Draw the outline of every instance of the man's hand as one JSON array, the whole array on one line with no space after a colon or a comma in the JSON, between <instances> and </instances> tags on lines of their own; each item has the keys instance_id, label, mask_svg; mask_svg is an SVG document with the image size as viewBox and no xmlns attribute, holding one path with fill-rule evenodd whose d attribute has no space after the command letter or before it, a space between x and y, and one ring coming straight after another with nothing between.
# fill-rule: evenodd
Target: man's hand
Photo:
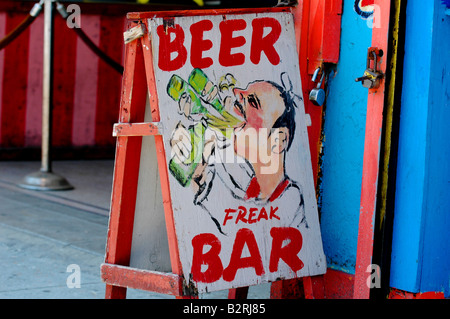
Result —
<instances>
[{"instance_id":1,"label":"man's hand","mask_svg":"<svg viewBox=\"0 0 450 319\"><path fill-rule=\"evenodd\" d=\"M191 136L191 134L180 121L176 127L174 132L171 137L170 142L172 150L172 156L177 162L181 163L190 164L195 164L188 161L192 159L191 154L193 148L193 144L194 140ZM197 165L193 175L193 180L195 180L197 185L193 185L196 189L204 182L205 178L205 169L208 165L208 161L215 148L216 135L211 133L211 136L206 139L199 139L203 144L203 149L201 161L200 163L196 163Z\"/></svg>"},{"instance_id":2,"label":"man's hand","mask_svg":"<svg viewBox=\"0 0 450 319\"><path fill-rule=\"evenodd\" d=\"M193 175L193 179L200 185L204 183L206 175L205 172L205 168L207 167L209 158L213 152L215 148L215 145L216 135L214 134L213 133L209 139L204 141L204 144L202 156L202 162L197 164L198 165Z\"/></svg>"},{"instance_id":3,"label":"man's hand","mask_svg":"<svg viewBox=\"0 0 450 319\"><path fill-rule=\"evenodd\" d=\"M172 158L174 158L180 163L184 163L188 158L189 160L192 150L192 143L190 133L179 121L173 133L170 141L171 147L173 153Z\"/></svg>"},{"instance_id":4,"label":"man's hand","mask_svg":"<svg viewBox=\"0 0 450 319\"><path fill-rule=\"evenodd\" d=\"M178 106L179 106L178 112L179 114L183 114L188 118L190 117L191 111L191 106L192 100L190 96L185 91L181 96L179 100Z\"/></svg>"}]
</instances>

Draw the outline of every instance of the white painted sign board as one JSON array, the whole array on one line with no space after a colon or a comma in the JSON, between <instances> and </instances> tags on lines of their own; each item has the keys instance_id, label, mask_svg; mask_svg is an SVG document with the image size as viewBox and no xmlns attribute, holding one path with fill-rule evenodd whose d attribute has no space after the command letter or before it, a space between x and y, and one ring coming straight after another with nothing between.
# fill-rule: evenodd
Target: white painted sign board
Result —
<instances>
[{"instance_id":1,"label":"white painted sign board","mask_svg":"<svg viewBox=\"0 0 450 319\"><path fill-rule=\"evenodd\" d=\"M326 270L326 260L323 252L307 133L293 18L290 12L268 12L255 14L194 16L149 19L148 23L152 46L154 68L169 176L170 192L180 259L185 280L194 284L199 293L234 288L284 279L323 274Z\"/></svg>"}]
</instances>

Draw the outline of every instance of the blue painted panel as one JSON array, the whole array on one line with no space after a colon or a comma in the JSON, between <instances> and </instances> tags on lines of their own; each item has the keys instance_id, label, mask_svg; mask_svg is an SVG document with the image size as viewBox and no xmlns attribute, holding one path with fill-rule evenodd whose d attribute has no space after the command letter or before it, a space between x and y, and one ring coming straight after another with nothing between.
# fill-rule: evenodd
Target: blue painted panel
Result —
<instances>
[{"instance_id":1,"label":"blue painted panel","mask_svg":"<svg viewBox=\"0 0 450 319\"><path fill-rule=\"evenodd\" d=\"M436 0L432 3L416 0L408 1L405 46L404 72L398 158L396 199L392 249L391 286L411 292L442 291L449 297L450 257L450 242L448 238L448 232L450 228L450 170L449 166L450 150L450 109L449 105L450 95L450 68L448 60L450 53L450 26L449 17L445 15L445 9L440 0Z\"/></svg>"},{"instance_id":2,"label":"blue painted panel","mask_svg":"<svg viewBox=\"0 0 450 319\"><path fill-rule=\"evenodd\" d=\"M431 59L432 27L433 8L428 2L414 1L408 1L406 16L406 29L403 84L398 157L397 180L391 268L391 286L400 289L412 292L417 292L419 287L419 259L421 240L422 215L425 169L425 154L427 118L428 92L430 79L429 75Z\"/></svg>"},{"instance_id":3,"label":"blue painted panel","mask_svg":"<svg viewBox=\"0 0 450 319\"><path fill-rule=\"evenodd\" d=\"M440 4L440 0L436 2L433 25L433 35L430 77L430 90L426 160L427 160L424 201L424 211L425 217L424 228L421 282L420 288L421 292L430 291L444 291L446 298L450 297L450 241L449 237L450 225L450 89L450 16L445 15L445 6Z\"/></svg>"},{"instance_id":4,"label":"blue painted panel","mask_svg":"<svg viewBox=\"0 0 450 319\"><path fill-rule=\"evenodd\" d=\"M365 122L368 90L353 80L362 75L366 66L367 49L371 46L372 29L368 27L368 21L361 18L354 10L354 1L344 1L341 34L340 59L335 73L330 76L329 89L324 120L324 152L322 166L323 177L322 178L320 203L322 235L328 266L349 273L354 273L355 269L361 187L364 144Z\"/></svg>"}]
</instances>

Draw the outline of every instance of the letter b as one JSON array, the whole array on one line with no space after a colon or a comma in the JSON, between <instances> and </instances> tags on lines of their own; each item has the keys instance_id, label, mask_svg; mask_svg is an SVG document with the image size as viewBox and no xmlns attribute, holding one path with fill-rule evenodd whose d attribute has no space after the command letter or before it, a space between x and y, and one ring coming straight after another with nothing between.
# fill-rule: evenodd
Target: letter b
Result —
<instances>
[{"instance_id":1,"label":"letter b","mask_svg":"<svg viewBox=\"0 0 450 319\"><path fill-rule=\"evenodd\" d=\"M159 52L158 65L161 70L166 71L173 71L178 69L182 67L185 63L187 59L187 51L184 45L184 41L185 37L183 29L178 25L173 26L175 27L167 27L163 25L157 26L157 33L160 39L159 44ZM172 53L178 54L172 58ZM172 34L175 36L171 41Z\"/></svg>"},{"instance_id":2,"label":"letter b","mask_svg":"<svg viewBox=\"0 0 450 319\"><path fill-rule=\"evenodd\" d=\"M223 266L219 256L221 248L221 244L218 238L214 235L210 233L204 233L196 236L192 239L193 253L193 258L191 270L193 281L209 283L216 281L222 276ZM205 253L203 251L205 246L210 246L210 250ZM207 269L203 271L202 269L202 265L207 265Z\"/></svg>"}]
</instances>

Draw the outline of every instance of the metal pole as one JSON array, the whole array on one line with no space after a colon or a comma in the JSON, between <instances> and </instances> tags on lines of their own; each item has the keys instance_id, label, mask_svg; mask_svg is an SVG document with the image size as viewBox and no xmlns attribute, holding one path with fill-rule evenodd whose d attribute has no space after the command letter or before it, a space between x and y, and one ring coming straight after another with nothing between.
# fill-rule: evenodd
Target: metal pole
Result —
<instances>
[{"instance_id":1,"label":"metal pole","mask_svg":"<svg viewBox=\"0 0 450 319\"><path fill-rule=\"evenodd\" d=\"M51 153L52 129L52 116L53 94L53 49L54 41L53 37L54 33L54 0L44 0L44 40L43 63L43 88L42 111L42 143L41 166L40 171L25 176L19 186L24 188L36 190L67 190L73 188L64 177L58 175L52 172Z\"/></svg>"},{"instance_id":2,"label":"metal pole","mask_svg":"<svg viewBox=\"0 0 450 319\"><path fill-rule=\"evenodd\" d=\"M44 40L43 63L43 89L42 122L42 148L41 171L44 172L52 172L51 161L51 136L52 124L53 82L53 51L54 5L52 0L45 0L44 9L45 7L44 24Z\"/></svg>"}]
</instances>

